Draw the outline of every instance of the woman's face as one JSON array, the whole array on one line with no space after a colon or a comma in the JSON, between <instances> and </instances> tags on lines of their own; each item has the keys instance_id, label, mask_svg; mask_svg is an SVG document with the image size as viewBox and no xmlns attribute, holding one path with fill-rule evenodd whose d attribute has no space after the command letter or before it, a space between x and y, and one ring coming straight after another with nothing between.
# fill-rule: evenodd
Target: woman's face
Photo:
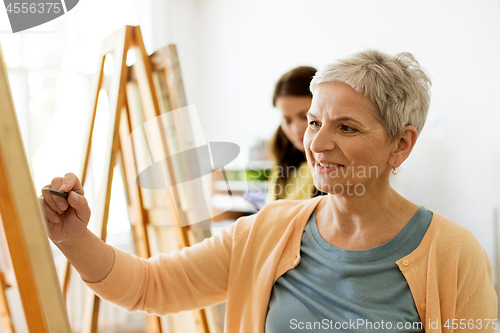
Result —
<instances>
[{"instance_id":1,"label":"woman's face","mask_svg":"<svg viewBox=\"0 0 500 333\"><path fill-rule=\"evenodd\" d=\"M310 108L311 104L312 98L307 96L281 96L276 99L276 106L280 111L283 117L281 127L286 136L297 149L304 152L303 138L308 124L306 115Z\"/></svg>"},{"instance_id":2,"label":"woman's face","mask_svg":"<svg viewBox=\"0 0 500 333\"><path fill-rule=\"evenodd\" d=\"M391 169L388 163L394 144L389 141L385 129L373 112L373 105L369 98L356 92L352 87L343 83L320 83L314 93L311 108L308 114L308 127L305 134L304 145L309 166L313 174L315 186L321 191L334 194L344 194L353 193L358 194L367 187L387 180Z\"/></svg>"}]
</instances>

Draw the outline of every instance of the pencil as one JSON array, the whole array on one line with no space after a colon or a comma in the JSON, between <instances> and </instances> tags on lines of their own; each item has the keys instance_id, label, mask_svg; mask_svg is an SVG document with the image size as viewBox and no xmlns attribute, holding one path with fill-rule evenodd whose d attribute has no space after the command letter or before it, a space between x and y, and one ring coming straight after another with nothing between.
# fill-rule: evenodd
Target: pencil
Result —
<instances>
[{"instance_id":1,"label":"pencil","mask_svg":"<svg viewBox=\"0 0 500 333\"><path fill-rule=\"evenodd\" d=\"M45 187L47 188L42 189L46 192L51 193L49 194L54 195L65 198L66 199L68 198L68 194L69 193L56 190L49 188Z\"/></svg>"}]
</instances>

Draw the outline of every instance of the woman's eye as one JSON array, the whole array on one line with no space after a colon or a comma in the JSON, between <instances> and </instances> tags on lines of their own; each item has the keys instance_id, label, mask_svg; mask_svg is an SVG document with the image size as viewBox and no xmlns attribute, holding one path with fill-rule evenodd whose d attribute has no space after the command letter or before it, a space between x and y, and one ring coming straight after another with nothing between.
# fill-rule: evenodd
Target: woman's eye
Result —
<instances>
[{"instance_id":1,"label":"woman's eye","mask_svg":"<svg viewBox=\"0 0 500 333\"><path fill-rule=\"evenodd\" d=\"M315 127L319 126L319 122L317 121L310 121L309 124L311 127Z\"/></svg>"},{"instance_id":2,"label":"woman's eye","mask_svg":"<svg viewBox=\"0 0 500 333\"><path fill-rule=\"evenodd\" d=\"M341 125L341 128L343 132L349 133L353 133L357 131L356 129L347 125Z\"/></svg>"}]
</instances>

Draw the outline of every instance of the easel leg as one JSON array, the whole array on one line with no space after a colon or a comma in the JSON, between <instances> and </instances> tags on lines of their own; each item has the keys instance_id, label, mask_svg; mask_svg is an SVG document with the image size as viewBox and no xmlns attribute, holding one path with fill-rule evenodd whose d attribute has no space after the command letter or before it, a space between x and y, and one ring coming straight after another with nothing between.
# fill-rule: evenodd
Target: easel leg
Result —
<instances>
[{"instance_id":1,"label":"easel leg","mask_svg":"<svg viewBox=\"0 0 500 333\"><path fill-rule=\"evenodd\" d=\"M5 291L9 287L5 280L4 274L0 271L0 316L2 324L2 332L7 333L13 333L15 332L6 296Z\"/></svg>"}]
</instances>

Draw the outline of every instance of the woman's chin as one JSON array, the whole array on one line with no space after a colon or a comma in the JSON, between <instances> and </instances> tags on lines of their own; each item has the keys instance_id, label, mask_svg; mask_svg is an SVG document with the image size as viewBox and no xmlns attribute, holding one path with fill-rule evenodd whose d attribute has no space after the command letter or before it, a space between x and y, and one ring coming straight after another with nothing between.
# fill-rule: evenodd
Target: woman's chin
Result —
<instances>
[{"instance_id":1,"label":"woman's chin","mask_svg":"<svg viewBox=\"0 0 500 333\"><path fill-rule=\"evenodd\" d=\"M315 183L316 188L320 191L324 193L333 194L335 194L336 189L337 191L337 192L342 190L344 187L344 186L338 183L331 184L323 182L322 182L319 184Z\"/></svg>"}]
</instances>

